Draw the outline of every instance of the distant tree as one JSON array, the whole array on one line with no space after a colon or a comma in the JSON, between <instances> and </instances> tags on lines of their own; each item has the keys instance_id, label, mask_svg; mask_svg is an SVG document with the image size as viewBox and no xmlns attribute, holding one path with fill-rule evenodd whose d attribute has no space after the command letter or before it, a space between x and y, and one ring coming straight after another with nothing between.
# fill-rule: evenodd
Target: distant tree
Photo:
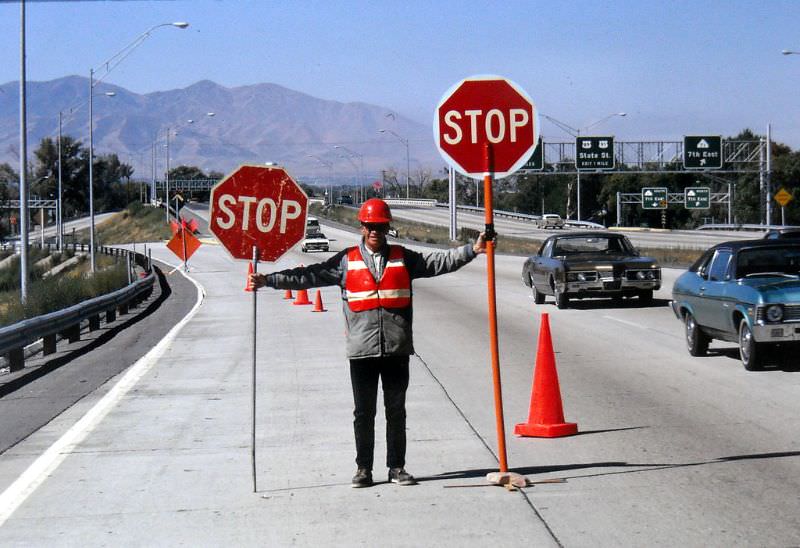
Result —
<instances>
[{"instance_id":1,"label":"distant tree","mask_svg":"<svg viewBox=\"0 0 800 548\"><path fill-rule=\"evenodd\" d=\"M170 179L179 180L184 180L203 179L210 178L199 167L182 165L170 170Z\"/></svg>"}]
</instances>

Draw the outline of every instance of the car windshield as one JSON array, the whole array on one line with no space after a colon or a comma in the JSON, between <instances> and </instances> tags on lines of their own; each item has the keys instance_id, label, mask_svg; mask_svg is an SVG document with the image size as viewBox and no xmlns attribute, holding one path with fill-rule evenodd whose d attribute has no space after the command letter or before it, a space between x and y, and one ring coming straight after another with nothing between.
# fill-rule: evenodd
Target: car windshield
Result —
<instances>
[{"instance_id":1,"label":"car windshield","mask_svg":"<svg viewBox=\"0 0 800 548\"><path fill-rule=\"evenodd\" d=\"M737 256L736 278L767 276L800 276L800 245L787 245L762 248L752 248L740 250Z\"/></svg>"},{"instance_id":2,"label":"car windshield","mask_svg":"<svg viewBox=\"0 0 800 548\"><path fill-rule=\"evenodd\" d=\"M617 236L611 237L599 236L583 236L575 237L559 238L555 243L553 255L558 256L588 253L622 253L628 255L633 255L632 247L625 239Z\"/></svg>"},{"instance_id":3,"label":"car windshield","mask_svg":"<svg viewBox=\"0 0 800 548\"><path fill-rule=\"evenodd\" d=\"M311 233L307 234L306 238L309 239L324 239L327 237L322 233L316 232L318 233Z\"/></svg>"}]
</instances>

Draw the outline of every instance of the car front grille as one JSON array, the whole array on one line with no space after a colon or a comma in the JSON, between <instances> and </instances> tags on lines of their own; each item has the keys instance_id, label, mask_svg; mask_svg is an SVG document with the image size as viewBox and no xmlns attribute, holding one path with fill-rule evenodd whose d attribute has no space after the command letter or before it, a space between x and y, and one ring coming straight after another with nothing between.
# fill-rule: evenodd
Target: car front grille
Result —
<instances>
[{"instance_id":1,"label":"car front grille","mask_svg":"<svg viewBox=\"0 0 800 548\"><path fill-rule=\"evenodd\" d=\"M800 322L800 304L790 304L786 305L783 305L784 314L781 322ZM768 323L766 319L766 310L767 306L760 306L757 310L757 316L756 320L759 322Z\"/></svg>"}]
</instances>

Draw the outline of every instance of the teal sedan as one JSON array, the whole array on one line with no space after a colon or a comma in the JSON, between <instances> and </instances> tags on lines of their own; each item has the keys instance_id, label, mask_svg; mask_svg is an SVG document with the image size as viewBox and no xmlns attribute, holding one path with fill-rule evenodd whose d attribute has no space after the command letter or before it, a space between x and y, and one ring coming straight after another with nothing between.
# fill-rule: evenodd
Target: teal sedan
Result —
<instances>
[{"instance_id":1,"label":"teal sedan","mask_svg":"<svg viewBox=\"0 0 800 548\"><path fill-rule=\"evenodd\" d=\"M689 353L694 356L706 355L710 342L714 339L738 343L740 358L746 370L762 370L768 350L796 347L800 342L800 241L784 240L748 240L722 243L709 249L684 273L674 282L672 306L674 313L684 324L686 341Z\"/></svg>"}]
</instances>

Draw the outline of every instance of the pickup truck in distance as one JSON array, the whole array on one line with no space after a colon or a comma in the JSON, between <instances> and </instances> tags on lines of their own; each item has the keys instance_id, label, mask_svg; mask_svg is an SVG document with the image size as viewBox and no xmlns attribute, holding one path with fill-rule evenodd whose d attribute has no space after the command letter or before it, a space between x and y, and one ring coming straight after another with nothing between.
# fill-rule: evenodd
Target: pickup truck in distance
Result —
<instances>
[{"instance_id":1,"label":"pickup truck in distance","mask_svg":"<svg viewBox=\"0 0 800 548\"><path fill-rule=\"evenodd\" d=\"M565 224L564 220L557 214L544 214L541 218L534 221L534 223L538 228L549 229L560 229L564 228Z\"/></svg>"}]
</instances>

